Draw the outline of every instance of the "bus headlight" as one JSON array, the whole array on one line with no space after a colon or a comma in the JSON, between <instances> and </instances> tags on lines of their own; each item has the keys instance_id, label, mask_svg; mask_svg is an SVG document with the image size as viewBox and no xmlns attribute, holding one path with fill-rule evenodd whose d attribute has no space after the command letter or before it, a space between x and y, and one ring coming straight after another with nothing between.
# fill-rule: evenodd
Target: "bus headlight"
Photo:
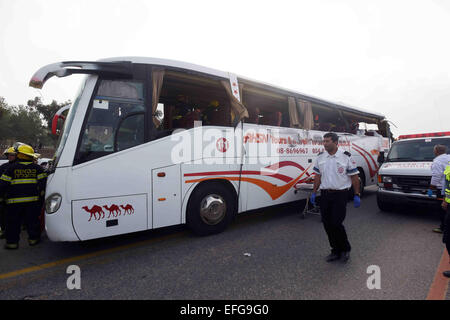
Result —
<instances>
[{"instance_id":1,"label":"bus headlight","mask_svg":"<svg viewBox=\"0 0 450 320\"><path fill-rule=\"evenodd\" d=\"M46 212L49 214L51 214L57 211L60 207L62 201L62 197L60 194L56 193L55 193L53 194L52 194L46 199L45 204Z\"/></svg>"}]
</instances>

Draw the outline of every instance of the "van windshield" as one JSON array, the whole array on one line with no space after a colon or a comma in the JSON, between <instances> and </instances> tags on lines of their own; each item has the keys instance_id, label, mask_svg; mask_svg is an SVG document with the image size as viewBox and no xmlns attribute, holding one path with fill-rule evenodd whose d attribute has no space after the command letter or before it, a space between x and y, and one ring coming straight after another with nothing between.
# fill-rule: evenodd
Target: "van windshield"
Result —
<instances>
[{"instance_id":1,"label":"van windshield","mask_svg":"<svg viewBox=\"0 0 450 320\"><path fill-rule=\"evenodd\" d=\"M425 138L427 139L414 140L410 140L400 141L393 144L387 157L386 162L416 161L432 161L435 157L433 150L435 145L441 144L447 146L447 153L450 153L450 138Z\"/></svg>"}]
</instances>

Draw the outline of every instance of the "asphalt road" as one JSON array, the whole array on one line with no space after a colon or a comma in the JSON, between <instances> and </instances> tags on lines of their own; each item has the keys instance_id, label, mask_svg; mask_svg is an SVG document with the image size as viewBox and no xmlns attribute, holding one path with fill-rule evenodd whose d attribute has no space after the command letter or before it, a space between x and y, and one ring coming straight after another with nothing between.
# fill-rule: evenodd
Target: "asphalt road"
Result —
<instances>
[{"instance_id":1,"label":"asphalt road","mask_svg":"<svg viewBox=\"0 0 450 320\"><path fill-rule=\"evenodd\" d=\"M359 209L353 208L353 203L349 201L345 224L352 247L351 258L346 264L339 262L326 263L324 258L329 252L328 240L318 215L309 215L304 219L300 219L300 204L281 206L239 215L234 223L223 233L206 237L197 237L181 226L79 243L54 243L46 240L37 247L29 247L26 243L26 234L22 233L20 249L16 251L7 251L0 247L0 299L84 299L88 300L111 299L318 299L426 299L442 256L444 248L440 235L430 231L439 224L437 215L420 208L402 208L394 212L380 212L376 205L375 188L368 188ZM65 273L69 265L77 265L81 271L81 289L68 290L67 281L71 274ZM379 266L381 289L369 289L366 282L373 273L368 273L368 266Z\"/></svg>"}]
</instances>

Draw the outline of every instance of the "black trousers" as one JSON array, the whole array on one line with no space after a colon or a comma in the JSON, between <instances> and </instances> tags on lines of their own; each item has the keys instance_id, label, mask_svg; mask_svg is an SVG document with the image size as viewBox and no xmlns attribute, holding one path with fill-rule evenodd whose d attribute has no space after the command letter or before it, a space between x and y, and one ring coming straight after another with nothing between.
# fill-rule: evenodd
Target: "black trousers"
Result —
<instances>
[{"instance_id":1,"label":"black trousers","mask_svg":"<svg viewBox=\"0 0 450 320\"><path fill-rule=\"evenodd\" d=\"M351 246L348 240L346 231L343 224L346 214L346 207L348 199L348 192L347 190L335 192L331 192L324 190L321 193L320 209L321 211L322 221L333 253L347 252L351 251Z\"/></svg>"},{"instance_id":2,"label":"black trousers","mask_svg":"<svg viewBox=\"0 0 450 320\"><path fill-rule=\"evenodd\" d=\"M443 242L446 246L448 252L450 255L450 203L447 208L444 222L443 235Z\"/></svg>"},{"instance_id":3,"label":"black trousers","mask_svg":"<svg viewBox=\"0 0 450 320\"><path fill-rule=\"evenodd\" d=\"M445 223L446 211L442 210L442 208L440 208L439 216L440 218L440 229L443 231L445 227Z\"/></svg>"},{"instance_id":4,"label":"black trousers","mask_svg":"<svg viewBox=\"0 0 450 320\"><path fill-rule=\"evenodd\" d=\"M3 231L5 231L6 225L6 206L4 202L0 203L0 229Z\"/></svg>"},{"instance_id":5,"label":"black trousers","mask_svg":"<svg viewBox=\"0 0 450 320\"><path fill-rule=\"evenodd\" d=\"M40 235L41 233L39 217L40 213L40 205L38 201L26 203L7 205L6 224L6 240L8 244L19 243L22 220L26 226L29 238L29 239L34 240L40 239Z\"/></svg>"}]
</instances>

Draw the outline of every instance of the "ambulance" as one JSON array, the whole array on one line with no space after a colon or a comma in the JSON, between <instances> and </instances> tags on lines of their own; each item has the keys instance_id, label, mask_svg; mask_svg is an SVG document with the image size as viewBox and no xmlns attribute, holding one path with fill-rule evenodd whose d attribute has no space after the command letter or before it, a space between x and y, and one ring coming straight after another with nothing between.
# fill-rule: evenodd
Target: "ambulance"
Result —
<instances>
[{"instance_id":1,"label":"ambulance","mask_svg":"<svg viewBox=\"0 0 450 320\"><path fill-rule=\"evenodd\" d=\"M85 74L74 100L68 111L60 110L55 117L54 133L60 117L65 119L48 177L45 199L45 221L47 234L52 241L80 241L182 224L186 224L196 235L208 235L223 231L239 213L309 198L307 192L297 192L296 187L299 183L312 185L314 160L323 149L323 134L336 131L340 139L340 148L351 153L359 172L361 191L367 186L376 184L377 158L380 153L389 149L391 135L387 118L379 113L329 101L250 79L231 73L179 61L141 57L121 57L89 62L83 61L60 62L42 67L31 77L30 86L41 89L52 76L63 77L73 74ZM344 168L338 167L340 173L345 174Z\"/></svg>"},{"instance_id":2,"label":"ambulance","mask_svg":"<svg viewBox=\"0 0 450 320\"><path fill-rule=\"evenodd\" d=\"M450 132L437 132L435 133L413 134L399 136L398 141L394 142L386 158L381 160L383 163L378 172L378 180L377 203L379 208L384 211L389 211L393 209L395 204L407 204L438 205L442 198L439 190L435 190L431 197L427 194L430 184L432 174L431 169L432 162L435 157L433 150L435 145L439 144L447 146L449 153L450 149Z\"/></svg>"}]
</instances>

